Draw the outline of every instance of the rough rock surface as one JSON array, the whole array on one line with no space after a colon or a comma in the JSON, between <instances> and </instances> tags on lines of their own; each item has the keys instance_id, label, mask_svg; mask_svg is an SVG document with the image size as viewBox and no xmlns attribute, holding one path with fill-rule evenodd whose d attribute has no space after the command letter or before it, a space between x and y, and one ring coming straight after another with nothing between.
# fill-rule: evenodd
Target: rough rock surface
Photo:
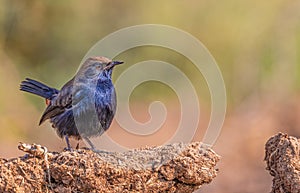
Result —
<instances>
[{"instance_id":1,"label":"rough rock surface","mask_svg":"<svg viewBox=\"0 0 300 193\"><path fill-rule=\"evenodd\" d=\"M300 139L286 135L286 134L279 133L268 140L265 147L266 154L265 155L265 160L267 163L267 169L273 177L274 175L273 182L272 193L300 193Z\"/></svg>"},{"instance_id":2,"label":"rough rock surface","mask_svg":"<svg viewBox=\"0 0 300 193\"><path fill-rule=\"evenodd\" d=\"M70 152L66 151L60 153L54 152L47 152L46 148L39 145L34 145L20 144L19 149L28 153L23 157L15 158L10 160L0 159L0 192L182 192L186 193L195 191L203 184L211 182L217 174L215 167L220 158L212 149L203 148L199 142L195 142L188 144L175 144L157 147L149 147L121 153L109 152L100 152L96 153L87 149L81 149Z\"/></svg>"}]
</instances>

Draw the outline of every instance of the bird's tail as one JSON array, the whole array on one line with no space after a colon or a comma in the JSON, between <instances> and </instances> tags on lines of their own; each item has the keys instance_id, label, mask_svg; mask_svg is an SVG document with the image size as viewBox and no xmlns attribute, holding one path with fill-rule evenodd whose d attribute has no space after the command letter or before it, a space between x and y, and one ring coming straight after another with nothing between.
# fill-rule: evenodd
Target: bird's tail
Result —
<instances>
[{"instance_id":1,"label":"bird's tail","mask_svg":"<svg viewBox=\"0 0 300 193\"><path fill-rule=\"evenodd\" d=\"M26 78L26 80L22 81L20 85L20 90L23 91L27 92L43 97L43 98L51 100L59 91L57 89L53 88L50 87L44 84L32 79Z\"/></svg>"}]
</instances>

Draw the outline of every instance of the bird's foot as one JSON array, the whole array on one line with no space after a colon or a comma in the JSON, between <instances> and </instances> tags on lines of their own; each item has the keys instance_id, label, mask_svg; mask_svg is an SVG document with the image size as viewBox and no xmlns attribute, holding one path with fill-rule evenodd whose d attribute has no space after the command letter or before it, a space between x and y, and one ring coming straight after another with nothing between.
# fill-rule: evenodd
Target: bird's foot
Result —
<instances>
[{"instance_id":1,"label":"bird's foot","mask_svg":"<svg viewBox=\"0 0 300 193\"><path fill-rule=\"evenodd\" d=\"M83 137L83 138L90 146L90 148L85 147L84 149L90 150L96 153L109 153L107 151L103 151L103 150L96 149L96 146L92 143L90 139L86 137Z\"/></svg>"},{"instance_id":2,"label":"bird's foot","mask_svg":"<svg viewBox=\"0 0 300 193\"><path fill-rule=\"evenodd\" d=\"M68 151L73 152L73 148L69 147L66 147L62 150L64 151Z\"/></svg>"},{"instance_id":3,"label":"bird's foot","mask_svg":"<svg viewBox=\"0 0 300 193\"><path fill-rule=\"evenodd\" d=\"M92 149L92 151L99 154L99 153L102 154L108 154L110 152L106 151L97 149Z\"/></svg>"},{"instance_id":4,"label":"bird's foot","mask_svg":"<svg viewBox=\"0 0 300 193\"><path fill-rule=\"evenodd\" d=\"M95 146L88 137L83 137L84 140L89 144L91 148L89 149L94 150L97 148Z\"/></svg>"}]
</instances>

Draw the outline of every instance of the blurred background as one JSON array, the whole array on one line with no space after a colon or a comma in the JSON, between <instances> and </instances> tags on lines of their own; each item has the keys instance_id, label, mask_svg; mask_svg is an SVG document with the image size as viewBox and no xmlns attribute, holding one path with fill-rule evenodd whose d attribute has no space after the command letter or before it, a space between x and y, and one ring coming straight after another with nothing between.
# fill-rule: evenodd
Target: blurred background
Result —
<instances>
[{"instance_id":1,"label":"blurred background","mask_svg":"<svg viewBox=\"0 0 300 193\"><path fill-rule=\"evenodd\" d=\"M171 25L192 34L204 44L215 58L222 72L226 86L228 107L225 122L220 136L213 148L222 158L218 166L220 170L219 175L211 184L203 186L198 192L248 193L261 192L269 192L271 188L271 178L265 169L264 156L264 145L268 138L280 131L300 138L300 99L300 1L289 1L277 0L271 1L198 1L194 0L184 1L137 1L133 2L123 1L100 1L92 0L88 2L76 0L57 1L1 0L0 6L0 156L6 158L23 155L17 148L18 141L46 145L51 151L61 151L66 144L56 136L49 122L38 127L38 121L45 107L44 101L40 98L18 91L20 82L27 76L59 88L74 75L84 55L97 41L116 30L134 25L149 23ZM165 103L168 113L166 121L161 130L148 138L131 135L123 131L115 121L109 132L110 136L122 139L126 147L131 148L148 145L159 145L170 136L170 131L178 125L180 114L179 102L175 94L168 86L155 82L147 82L136 88L131 96L130 107L133 115L139 122L145 122L149 119L148 106L154 100L159 100ZM201 121L194 140L201 140L210 116L210 95L206 84L201 74L195 73L195 67L183 56L171 50L151 47L133 48L116 57L126 62L123 66L116 68L113 77L114 81L127 68L137 62L152 59L165 61L174 64L184 72L194 84L201 104Z\"/></svg>"}]
</instances>

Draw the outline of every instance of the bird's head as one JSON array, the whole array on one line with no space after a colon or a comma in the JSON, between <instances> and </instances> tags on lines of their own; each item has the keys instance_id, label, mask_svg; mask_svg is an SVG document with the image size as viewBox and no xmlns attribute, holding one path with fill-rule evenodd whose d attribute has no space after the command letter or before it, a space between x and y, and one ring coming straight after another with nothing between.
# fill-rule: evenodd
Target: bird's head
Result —
<instances>
[{"instance_id":1,"label":"bird's head","mask_svg":"<svg viewBox=\"0 0 300 193\"><path fill-rule=\"evenodd\" d=\"M85 78L89 79L97 77L100 75L102 75L108 78L110 78L114 67L116 65L122 64L124 62L117 61L113 61L107 58L100 56L96 56L98 57L91 57L86 60L81 67L78 72L78 74L79 74Z\"/></svg>"}]
</instances>

